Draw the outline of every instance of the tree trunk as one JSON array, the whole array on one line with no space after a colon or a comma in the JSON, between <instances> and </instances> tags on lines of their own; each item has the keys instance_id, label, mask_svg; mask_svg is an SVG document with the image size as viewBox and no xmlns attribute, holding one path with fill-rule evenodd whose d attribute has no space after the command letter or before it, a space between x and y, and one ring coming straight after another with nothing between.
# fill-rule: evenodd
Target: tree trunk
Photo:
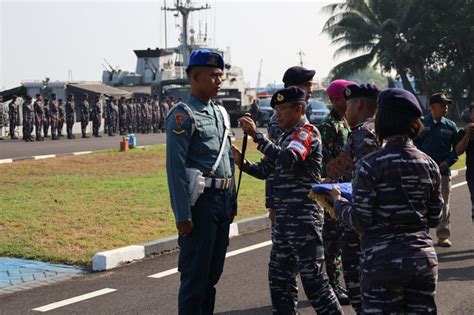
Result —
<instances>
[{"instance_id":1,"label":"tree trunk","mask_svg":"<svg viewBox=\"0 0 474 315\"><path fill-rule=\"evenodd\" d=\"M403 87L406 90L412 93L416 96L415 92L409 80L407 75L406 70L401 67L397 67L397 73L399 74L402 81Z\"/></svg>"}]
</instances>

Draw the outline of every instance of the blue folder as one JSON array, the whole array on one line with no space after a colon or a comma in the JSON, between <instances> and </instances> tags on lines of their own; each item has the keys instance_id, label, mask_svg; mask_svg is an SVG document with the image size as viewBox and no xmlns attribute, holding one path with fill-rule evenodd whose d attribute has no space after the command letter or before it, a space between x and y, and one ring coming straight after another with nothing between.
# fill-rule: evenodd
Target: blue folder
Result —
<instances>
[{"instance_id":1,"label":"blue folder","mask_svg":"<svg viewBox=\"0 0 474 315\"><path fill-rule=\"evenodd\" d=\"M343 197L349 201L352 201L352 185L349 181L344 183L340 183L320 184L316 184L312 186L312 192L319 195L329 195L330 191L332 190L334 185L338 186L341 191L341 193L342 197Z\"/></svg>"}]
</instances>

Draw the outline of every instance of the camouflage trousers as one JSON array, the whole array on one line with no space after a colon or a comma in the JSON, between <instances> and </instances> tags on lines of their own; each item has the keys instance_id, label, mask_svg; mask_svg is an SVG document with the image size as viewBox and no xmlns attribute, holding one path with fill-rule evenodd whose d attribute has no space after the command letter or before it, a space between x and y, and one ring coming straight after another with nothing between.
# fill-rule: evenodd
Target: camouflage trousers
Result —
<instances>
[{"instance_id":1,"label":"camouflage trousers","mask_svg":"<svg viewBox=\"0 0 474 315\"><path fill-rule=\"evenodd\" d=\"M361 255L359 235L352 229L347 228L344 232L342 254L343 273L347 291L351 304L357 314L361 314L361 299L360 276L360 259Z\"/></svg>"},{"instance_id":2,"label":"camouflage trousers","mask_svg":"<svg viewBox=\"0 0 474 315\"><path fill-rule=\"evenodd\" d=\"M340 285L339 280L342 269L341 258L343 242L343 229L337 221L333 219L325 211L325 215L323 229L323 239L325 258L326 267L326 271L330 284L334 289Z\"/></svg>"},{"instance_id":3,"label":"camouflage trousers","mask_svg":"<svg viewBox=\"0 0 474 315\"><path fill-rule=\"evenodd\" d=\"M406 259L385 260L385 263L377 264L368 259L362 263L361 285L362 293L362 306L364 314L436 314L437 310L435 302L435 294L438 271L436 258L412 258Z\"/></svg>"},{"instance_id":4,"label":"camouflage trousers","mask_svg":"<svg viewBox=\"0 0 474 315\"><path fill-rule=\"evenodd\" d=\"M320 228L315 225L315 217L308 212L304 214L304 210L296 210L289 215L282 215L276 209L276 222L272 229L272 240L273 244L271 252L268 275L273 309L273 314L295 314L298 300L298 289L296 281L296 277L299 270L304 289L309 301L318 314L342 314L341 307L323 269L324 263L324 251Z\"/></svg>"}]
</instances>

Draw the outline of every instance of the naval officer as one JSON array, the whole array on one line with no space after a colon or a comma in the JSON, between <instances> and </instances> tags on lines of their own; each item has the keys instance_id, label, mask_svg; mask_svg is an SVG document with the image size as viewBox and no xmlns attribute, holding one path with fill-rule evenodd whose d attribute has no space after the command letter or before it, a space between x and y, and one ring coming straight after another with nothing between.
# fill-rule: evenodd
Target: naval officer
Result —
<instances>
[{"instance_id":1,"label":"naval officer","mask_svg":"<svg viewBox=\"0 0 474 315\"><path fill-rule=\"evenodd\" d=\"M171 203L179 235L178 243L180 247L179 268L181 275L181 283L179 291L179 314L213 314L216 291L215 287L222 273L228 242L229 228L237 209L234 179L234 164L229 133L228 115L223 108L215 105L211 99L217 95L223 80L224 61L220 54L206 49L192 51L186 71L190 82L191 90L187 101L178 103L169 113L166 124L167 144L166 164ZM186 168L196 169L203 173L205 180L204 190L193 206L190 198L186 173ZM223 155L219 156L222 146Z\"/></svg>"}]
</instances>

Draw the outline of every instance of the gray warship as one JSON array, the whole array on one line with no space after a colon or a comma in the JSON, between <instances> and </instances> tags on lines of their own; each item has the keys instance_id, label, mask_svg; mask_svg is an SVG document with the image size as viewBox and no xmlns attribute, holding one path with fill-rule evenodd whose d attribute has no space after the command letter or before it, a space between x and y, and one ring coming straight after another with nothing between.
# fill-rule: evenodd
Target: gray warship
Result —
<instances>
[{"instance_id":1,"label":"gray warship","mask_svg":"<svg viewBox=\"0 0 474 315\"><path fill-rule=\"evenodd\" d=\"M173 97L179 100L185 100L189 91L189 83L185 72L190 54L193 50L204 48L220 53L224 56L225 64L225 77L219 94L214 100L221 102L230 114L232 124L236 125L236 119L244 114L249 108L252 96L247 93L242 69L230 63L231 59L229 50L209 47L207 34L196 33L194 29L190 29L188 24L190 14L195 11L211 9L208 4L201 6L194 6L190 0L183 1L177 0L172 7L163 6L161 9L165 12L170 11L175 12L175 16L181 16L181 33L178 46L152 49L134 50L137 59L135 72L124 71L116 67L112 67L106 59L102 76L102 83L130 91L136 96L157 95L161 97Z\"/></svg>"}]
</instances>

